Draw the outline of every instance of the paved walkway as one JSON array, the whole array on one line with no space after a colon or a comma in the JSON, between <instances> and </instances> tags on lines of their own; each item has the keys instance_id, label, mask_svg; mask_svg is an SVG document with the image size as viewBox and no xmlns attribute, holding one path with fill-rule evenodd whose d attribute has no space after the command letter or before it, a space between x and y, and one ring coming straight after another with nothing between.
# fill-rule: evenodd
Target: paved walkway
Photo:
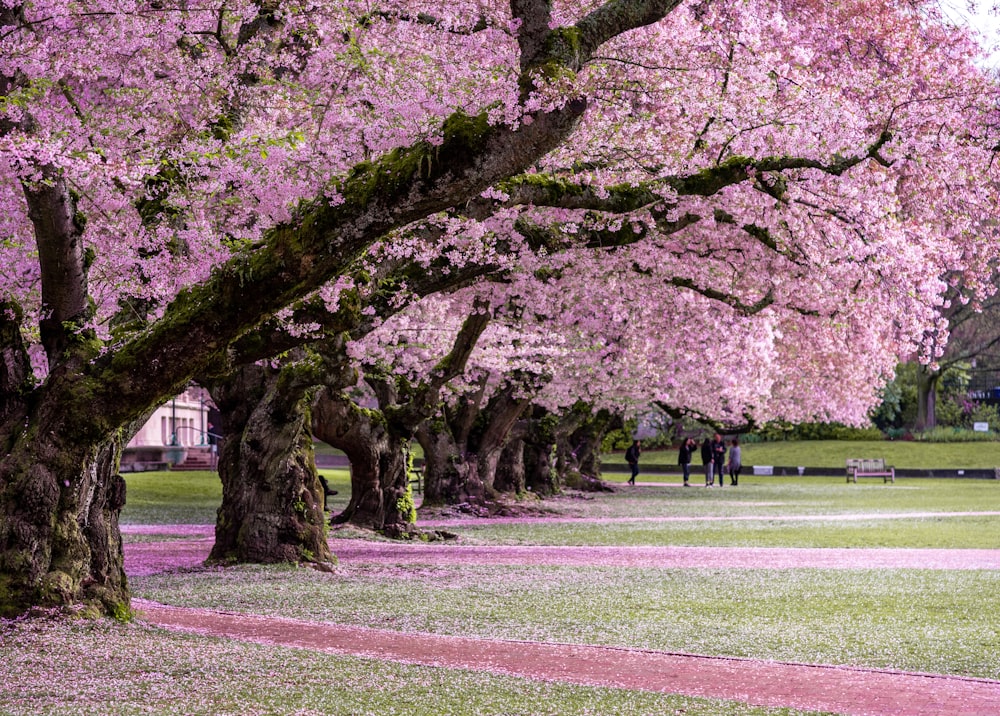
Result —
<instances>
[{"instance_id":1,"label":"paved walkway","mask_svg":"<svg viewBox=\"0 0 1000 716\"><path fill-rule=\"evenodd\" d=\"M481 670L535 679L727 699L763 706L818 710L850 715L939 716L995 716L1000 713L1000 681L940 675L776 662L594 646L492 640L407 633L208 610L177 608L137 599L132 603L144 619L159 626L242 640L441 667ZM343 564L461 563L631 566L669 568L719 567L736 568L877 568L1000 569L1000 550L842 549L787 549L667 547L500 547L332 540L331 547ZM212 545L211 528L199 526L124 527L125 532L184 536L189 539L125 544L126 570L131 576L197 565L206 557Z\"/></svg>"}]
</instances>

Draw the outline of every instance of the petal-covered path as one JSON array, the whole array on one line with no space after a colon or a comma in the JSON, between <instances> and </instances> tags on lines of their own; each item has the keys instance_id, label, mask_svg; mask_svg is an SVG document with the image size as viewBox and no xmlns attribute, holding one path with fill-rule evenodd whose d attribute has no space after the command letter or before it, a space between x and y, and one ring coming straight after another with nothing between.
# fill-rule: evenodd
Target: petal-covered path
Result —
<instances>
[{"instance_id":1,"label":"petal-covered path","mask_svg":"<svg viewBox=\"0 0 1000 716\"><path fill-rule=\"evenodd\" d=\"M172 607L136 599L134 605L148 622L164 627L241 640L443 667L483 670L528 678L736 700L754 705L857 714L996 716L1000 711L1000 681L929 674L775 662L593 646L479 639L399 632L218 611ZM404 544L334 539L330 546L343 564L475 564L610 565L659 568L710 567L743 568L852 568L1000 569L1000 550L699 548L695 547L529 547ZM135 575L198 565L207 556L212 543L210 526L124 526L123 532L185 536L182 540L128 543L125 547L127 573Z\"/></svg>"}]
</instances>

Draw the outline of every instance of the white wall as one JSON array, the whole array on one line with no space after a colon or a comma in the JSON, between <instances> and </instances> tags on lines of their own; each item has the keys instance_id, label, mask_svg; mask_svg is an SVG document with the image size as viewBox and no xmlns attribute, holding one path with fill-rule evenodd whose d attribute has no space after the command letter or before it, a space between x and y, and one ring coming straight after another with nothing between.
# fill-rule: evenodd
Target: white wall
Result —
<instances>
[{"instance_id":1,"label":"white wall","mask_svg":"<svg viewBox=\"0 0 1000 716\"><path fill-rule=\"evenodd\" d=\"M208 437L205 433L208 429L208 396L201 388L193 387L158 408L144 426L140 429L129 443L128 447L166 446L172 444L172 437L176 432L177 444L189 446L207 445Z\"/></svg>"}]
</instances>

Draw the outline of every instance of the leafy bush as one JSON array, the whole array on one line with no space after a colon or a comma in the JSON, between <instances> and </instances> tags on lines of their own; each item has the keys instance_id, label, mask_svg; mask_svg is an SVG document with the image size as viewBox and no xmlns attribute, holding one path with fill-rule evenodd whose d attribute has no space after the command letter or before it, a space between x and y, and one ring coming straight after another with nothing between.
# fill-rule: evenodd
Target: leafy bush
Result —
<instances>
[{"instance_id":1,"label":"leafy bush","mask_svg":"<svg viewBox=\"0 0 1000 716\"><path fill-rule=\"evenodd\" d=\"M668 433L658 433L657 435L641 438L642 446L644 450L659 450L668 449L672 447L675 441L674 435ZM629 440L629 445L632 443Z\"/></svg>"},{"instance_id":2,"label":"leafy bush","mask_svg":"<svg viewBox=\"0 0 1000 716\"><path fill-rule=\"evenodd\" d=\"M766 442L782 440L849 440L868 441L885 439L882 431L875 427L865 428L858 428L835 423L809 423L798 425L793 425L785 423L771 423L745 437L747 442Z\"/></svg>"},{"instance_id":3,"label":"leafy bush","mask_svg":"<svg viewBox=\"0 0 1000 716\"><path fill-rule=\"evenodd\" d=\"M621 428L611 430L606 433L602 440L601 447L601 452L605 454L613 452L626 450L632 443L637 426L636 419L625 420L625 425Z\"/></svg>"},{"instance_id":4,"label":"leafy bush","mask_svg":"<svg viewBox=\"0 0 1000 716\"><path fill-rule=\"evenodd\" d=\"M876 427L863 428L853 427L835 423L816 423L799 426L799 439L822 440L827 439L852 441L850 440L867 441L884 439L884 434Z\"/></svg>"},{"instance_id":5,"label":"leafy bush","mask_svg":"<svg viewBox=\"0 0 1000 716\"><path fill-rule=\"evenodd\" d=\"M968 421L969 425L979 422L984 422L989 424L991 430L996 430L1000 429L1000 407L982 402L979 402L974 404L968 415Z\"/></svg>"},{"instance_id":6,"label":"leafy bush","mask_svg":"<svg viewBox=\"0 0 1000 716\"><path fill-rule=\"evenodd\" d=\"M977 432L972 430L949 427L937 427L933 429L913 433L914 441L937 443L980 442L991 442L997 440L997 435L994 431L984 432Z\"/></svg>"},{"instance_id":7,"label":"leafy bush","mask_svg":"<svg viewBox=\"0 0 1000 716\"><path fill-rule=\"evenodd\" d=\"M938 400L935 411L935 416L937 424L944 427L969 427L965 407L961 401L956 399Z\"/></svg>"}]
</instances>

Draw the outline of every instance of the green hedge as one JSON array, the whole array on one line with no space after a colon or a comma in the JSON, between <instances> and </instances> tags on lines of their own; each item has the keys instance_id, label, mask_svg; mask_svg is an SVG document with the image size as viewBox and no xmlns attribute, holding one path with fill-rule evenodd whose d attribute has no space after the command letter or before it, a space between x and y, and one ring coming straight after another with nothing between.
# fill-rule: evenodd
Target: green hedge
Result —
<instances>
[{"instance_id":1,"label":"green hedge","mask_svg":"<svg viewBox=\"0 0 1000 716\"><path fill-rule=\"evenodd\" d=\"M912 439L919 442L940 443L979 442L991 442L997 440L997 433L991 431L981 432L965 429L949 427L938 427L933 429L912 434Z\"/></svg>"}]
</instances>

